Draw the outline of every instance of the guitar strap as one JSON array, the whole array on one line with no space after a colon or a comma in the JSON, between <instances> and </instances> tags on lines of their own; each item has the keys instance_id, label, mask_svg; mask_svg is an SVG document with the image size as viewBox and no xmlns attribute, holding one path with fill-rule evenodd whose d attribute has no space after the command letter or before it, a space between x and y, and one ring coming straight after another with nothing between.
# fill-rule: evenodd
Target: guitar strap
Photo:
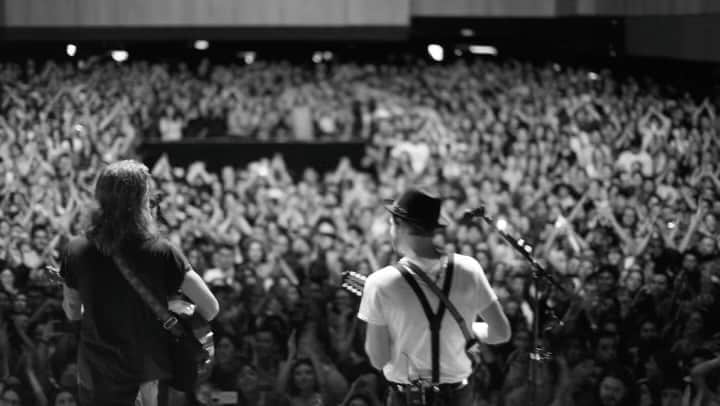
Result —
<instances>
[{"instance_id":1,"label":"guitar strap","mask_svg":"<svg viewBox=\"0 0 720 406\"><path fill-rule=\"evenodd\" d=\"M156 317L162 324L163 328L168 331L174 336L178 337L186 333L179 324L177 317L167 310L167 305L163 306L152 293L135 274L129 267L125 261L118 255L113 255L113 259L120 272Z\"/></svg>"},{"instance_id":2,"label":"guitar strap","mask_svg":"<svg viewBox=\"0 0 720 406\"><path fill-rule=\"evenodd\" d=\"M440 332L442 321L446 308L446 301L440 300L437 312L433 311L423 291L416 280L407 269L409 268L416 274L425 276L425 278L421 278L439 297L448 296L452 285L453 269L454 268L452 256L449 256L446 268L446 275L442 292L420 268L411 263L399 262L395 265L413 290L420 302L429 324L431 335L431 368L432 382L438 385L440 378L440 349L439 345L440 341Z\"/></svg>"}]
</instances>

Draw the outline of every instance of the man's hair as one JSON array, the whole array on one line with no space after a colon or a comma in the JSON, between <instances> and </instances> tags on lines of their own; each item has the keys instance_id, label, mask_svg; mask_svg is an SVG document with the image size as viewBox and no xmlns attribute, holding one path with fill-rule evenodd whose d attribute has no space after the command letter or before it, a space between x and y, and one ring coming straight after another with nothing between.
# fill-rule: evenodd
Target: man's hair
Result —
<instances>
[{"instance_id":1,"label":"man's hair","mask_svg":"<svg viewBox=\"0 0 720 406\"><path fill-rule=\"evenodd\" d=\"M623 383L626 389L625 400L630 394L630 389L633 383L633 375L623 366L619 364L613 364L606 367L601 374L599 382L609 377L616 379Z\"/></svg>"},{"instance_id":2,"label":"man's hair","mask_svg":"<svg viewBox=\"0 0 720 406\"><path fill-rule=\"evenodd\" d=\"M288 389L288 393L292 396L296 396L300 393L300 389L296 385L294 377L294 373L297 368L302 365L307 365L312 369L315 381L313 391L318 392L321 390L318 379L318 371L316 371L313 363L310 358L302 357L298 357L294 362L291 368L291 372L287 379L286 386Z\"/></svg>"},{"instance_id":3,"label":"man's hair","mask_svg":"<svg viewBox=\"0 0 720 406\"><path fill-rule=\"evenodd\" d=\"M398 216L393 216L393 220L398 226L402 226L407 228L409 234L413 236L422 237L426 237L431 238L435 235L435 230L430 228L425 227L416 223L406 220Z\"/></svg>"},{"instance_id":4,"label":"man's hair","mask_svg":"<svg viewBox=\"0 0 720 406\"><path fill-rule=\"evenodd\" d=\"M153 237L154 225L148 206L150 183L150 173L146 166L136 161L130 160L124 160L109 165L103 169L98 177L95 188L96 206L90 214L89 224L86 233L87 238L102 252L107 255L112 255L117 253L129 243L135 241L139 242Z\"/></svg>"},{"instance_id":5,"label":"man's hair","mask_svg":"<svg viewBox=\"0 0 720 406\"><path fill-rule=\"evenodd\" d=\"M48 228L46 225L42 224L36 224L31 227L30 234L31 237L34 237L37 232L40 231L45 231L46 233L49 232Z\"/></svg>"}]
</instances>

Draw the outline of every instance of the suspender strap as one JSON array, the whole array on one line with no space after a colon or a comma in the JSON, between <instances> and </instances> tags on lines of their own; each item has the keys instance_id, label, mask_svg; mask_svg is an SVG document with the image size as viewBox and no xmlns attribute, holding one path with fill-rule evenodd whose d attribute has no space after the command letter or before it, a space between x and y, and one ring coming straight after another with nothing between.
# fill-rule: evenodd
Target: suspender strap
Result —
<instances>
[{"instance_id":1,"label":"suspender strap","mask_svg":"<svg viewBox=\"0 0 720 406\"><path fill-rule=\"evenodd\" d=\"M414 268L403 262L398 262L396 267L400 272L415 293L420 302L429 324L431 335L431 347L432 383L439 383L440 379L440 331L446 307L445 302L440 300L437 313L433 311L425 295L417 281L409 272L408 268L413 269L413 272L418 273ZM452 282L453 270L453 266L452 255L448 260L446 271L447 272L443 287L443 292L446 297L449 294ZM439 289L429 278L424 281L439 291ZM419 271L427 278L422 270Z\"/></svg>"},{"instance_id":2,"label":"suspender strap","mask_svg":"<svg viewBox=\"0 0 720 406\"><path fill-rule=\"evenodd\" d=\"M475 335L470 330L464 319L457 309L449 299L449 293L443 293L418 266L412 263L408 262L403 264L409 268L422 279L439 298L444 303L446 307L458 324L466 341L466 350L470 349L475 344L479 343L479 341ZM452 259L454 255L451 255L449 261L448 266L452 271Z\"/></svg>"}]
</instances>

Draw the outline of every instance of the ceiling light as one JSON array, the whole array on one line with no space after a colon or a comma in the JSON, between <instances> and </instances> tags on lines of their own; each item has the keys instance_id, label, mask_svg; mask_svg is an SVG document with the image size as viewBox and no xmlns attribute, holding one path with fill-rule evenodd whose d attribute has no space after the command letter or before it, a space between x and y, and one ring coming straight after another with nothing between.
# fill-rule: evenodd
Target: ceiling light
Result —
<instances>
[{"instance_id":1,"label":"ceiling light","mask_svg":"<svg viewBox=\"0 0 720 406\"><path fill-rule=\"evenodd\" d=\"M430 44L427 48L428 53L433 60L439 62L443 61L444 57L444 51L443 47L437 44Z\"/></svg>"},{"instance_id":2,"label":"ceiling light","mask_svg":"<svg viewBox=\"0 0 720 406\"><path fill-rule=\"evenodd\" d=\"M194 42L194 48L197 50L207 50L209 47L209 42L206 40L198 40Z\"/></svg>"},{"instance_id":3,"label":"ceiling light","mask_svg":"<svg viewBox=\"0 0 720 406\"><path fill-rule=\"evenodd\" d=\"M492 46L480 45L469 45L468 50L472 53L478 55L492 55L494 56L498 54L497 48L496 48Z\"/></svg>"},{"instance_id":4,"label":"ceiling light","mask_svg":"<svg viewBox=\"0 0 720 406\"><path fill-rule=\"evenodd\" d=\"M74 44L67 44L66 49L66 54L71 57L75 56L75 55L77 51L77 46Z\"/></svg>"},{"instance_id":5,"label":"ceiling light","mask_svg":"<svg viewBox=\"0 0 720 406\"><path fill-rule=\"evenodd\" d=\"M125 50L113 50L112 52L111 50L111 55L112 59L119 63L126 61L129 57L129 53Z\"/></svg>"}]
</instances>

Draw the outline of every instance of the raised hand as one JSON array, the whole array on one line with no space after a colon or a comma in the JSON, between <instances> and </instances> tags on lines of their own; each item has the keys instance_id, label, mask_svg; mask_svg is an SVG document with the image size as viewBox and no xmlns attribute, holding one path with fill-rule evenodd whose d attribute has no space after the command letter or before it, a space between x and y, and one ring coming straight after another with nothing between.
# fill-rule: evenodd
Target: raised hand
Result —
<instances>
[{"instance_id":1,"label":"raised hand","mask_svg":"<svg viewBox=\"0 0 720 406\"><path fill-rule=\"evenodd\" d=\"M297 355L297 342L296 338L297 334L297 330L293 329L288 339L287 345L288 351L288 359L294 359Z\"/></svg>"}]
</instances>

